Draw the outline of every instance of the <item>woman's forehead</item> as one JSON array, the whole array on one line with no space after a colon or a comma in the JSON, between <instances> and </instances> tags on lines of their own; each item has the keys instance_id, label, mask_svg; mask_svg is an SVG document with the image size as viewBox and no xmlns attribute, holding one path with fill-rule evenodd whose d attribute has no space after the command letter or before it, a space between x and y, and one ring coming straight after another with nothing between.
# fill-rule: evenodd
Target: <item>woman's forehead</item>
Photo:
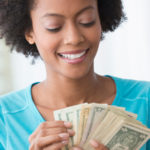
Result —
<instances>
[{"instance_id":1,"label":"woman's forehead","mask_svg":"<svg viewBox=\"0 0 150 150\"><path fill-rule=\"evenodd\" d=\"M34 14L36 12L37 15L41 17L46 15L47 14L60 14L64 16L75 16L75 15L77 16L80 12L81 11L87 8L93 7L93 11L95 9L97 9L97 1L95 0L36 0L36 6L34 10L33 11Z\"/></svg>"},{"instance_id":2,"label":"woman's forehead","mask_svg":"<svg viewBox=\"0 0 150 150\"><path fill-rule=\"evenodd\" d=\"M93 6L97 5L97 0L35 0L36 2L36 8L39 9L44 10L59 11L63 11L68 10L66 11L73 10L71 11L78 9L80 9L89 5Z\"/></svg>"},{"instance_id":3,"label":"woman's forehead","mask_svg":"<svg viewBox=\"0 0 150 150\"><path fill-rule=\"evenodd\" d=\"M93 10L96 10L97 8L97 1L95 0L36 0L36 6L34 10L33 8L33 13L31 10L31 15L35 13L41 18L42 16L46 16L46 14L59 14L67 17L76 16L80 13L81 15L82 10L89 8L93 8Z\"/></svg>"}]
</instances>

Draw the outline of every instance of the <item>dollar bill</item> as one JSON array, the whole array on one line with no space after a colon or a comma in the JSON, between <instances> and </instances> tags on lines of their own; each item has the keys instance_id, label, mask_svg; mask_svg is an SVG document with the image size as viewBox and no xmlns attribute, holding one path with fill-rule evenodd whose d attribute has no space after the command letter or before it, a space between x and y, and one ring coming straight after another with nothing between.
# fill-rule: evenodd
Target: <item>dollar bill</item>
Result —
<instances>
[{"instance_id":1,"label":"dollar bill","mask_svg":"<svg viewBox=\"0 0 150 150\"><path fill-rule=\"evenodd\" d=\"M84 131L80 144L81 147L86 141L92 130L96 124L99 117L100 118L101 116L103 111L107 108L107 104L100 104L92 103L92 106L88 119L85 130Z\"/></svg>"},{"instance_id":2,"label":"dollar bill","mask_svg":"<svg viewBox=\"0 0 150 150\"><path fill-rule=\"evenodd\" d=\"M147 127L137 120L136 121L137 116L136 114L126 111L125 108L121 107L113 106L105 104L101 104L93 103L89 104L87 103L83 103L85 104L81 104L54 111L54 116L55 120L60 120L72 122L73 126L73 128L72 129L76 132L75 136L71 137L69 141L69 144L62 150L69 150L72 146L76 145L80 145L84 150L91 150L92 148L89 142L91 139L95 139L100 142L107 146L110 150L138 150L146 143L149 138L150 140L150 131Z\"/></svg>"},{"instance_id":3,"label":"dollar bill","mask_svg":"<svg viewBox=\"0 0 150 150\"><path fill-rule=\"evenodd\" d=\"M54 115L55 120L63 120L62 113L62 111L56 111L55 110ZM62 148L62 150L69 150L69 147L68 146L64 146L66 147ZM69 143L70 143L70 142L69 141Z\"/></svg>"},{"instance_id":4,"label":"dollar bill","mask_svg":"<svg viewBox=\"0 0 150 150\"><path fill-rule=\"evenodd\" d=\"M83 133L86 126L86 125L90 111L92 107L92 105L90 104L86 104L88 105L84 105L81 109L80 116L79 127L78 131L79 129L77 137L77 144L79 145L82 138Z\"/></svg>"},{"instance_id":5,"label":"dollar bill","mask_svg":"<svg viewBox=\"0 0 150 150\"><path fill-rule=\"evenodd\" d=\"M124 124L114 136L113 134L113 136L106 144L107 147L111 150L139 150L142 146L150 137L148 133L149 132L147 132L140 130L137 129L130 126L125 125Z\"/></svg>"},{"instance_id":6,"label":"dollar bill","mask_svg":"<svg viewBox=\"0 0 150 150\"><path fill-rule=\"evenodd\" d=\"M71 137L71 140L70 138L69 143L67 147L65 148L68 149L74 145L78 144L77 143L77 136L78 132L77 134L79 123L76 121L80 119L80 117L78 117L78 119L76 118L75 120L76 115L80 116L80 112L81 108L82 107L88 103L83 103L85 104L81 104L69 107L55 111L54 112L54 116L55 120L60 120L67 121L71 122L73 126L72 129L76 132L75 135L76 136Z\"/></svg>"}]
</instances>

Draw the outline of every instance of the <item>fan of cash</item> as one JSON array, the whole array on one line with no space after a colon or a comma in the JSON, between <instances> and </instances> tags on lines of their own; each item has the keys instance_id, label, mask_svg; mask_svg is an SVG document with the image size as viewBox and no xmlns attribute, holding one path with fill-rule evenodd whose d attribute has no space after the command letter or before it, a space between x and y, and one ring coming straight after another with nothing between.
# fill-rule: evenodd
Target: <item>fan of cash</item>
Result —
<instances>
[{"instance_id":1,"label":"fan of cash","mask_svg":"<svg viewBox=\"0 0 150 150\"><path fill-rule=\"evenodd\" d=\"M76 134L70 139L69 144L62 150L69 150L69 148L75 145L79 145L80 146L85 150L91 150L92 148L89 142L92 138L102 143L107 146L110 150L136 150L143 146L150 138L150 129L149 129L140 122L136 120L137 116L137 115L126 111L125 108L105 104L89 103L91 104L85 103L83 104L75 105L73 106L58 110L54 111L54 116L55 120L60 120L72 122L73 126L74 127L72 127Z\"/></svg>"}]
</instances>

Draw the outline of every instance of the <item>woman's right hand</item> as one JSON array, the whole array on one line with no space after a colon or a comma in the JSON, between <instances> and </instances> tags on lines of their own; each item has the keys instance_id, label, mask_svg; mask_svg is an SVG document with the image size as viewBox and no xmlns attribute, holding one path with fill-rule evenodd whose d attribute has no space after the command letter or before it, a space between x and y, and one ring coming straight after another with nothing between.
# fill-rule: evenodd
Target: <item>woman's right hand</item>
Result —
<instances>
[{"instance_id":1,"label":"woman's right hand","mask_svg":"<svg viewBox=\"0 0 150 150\"><path fill-rule=\"evenodd\" d=\"M29 150L61 150L64 146L68 144L70 136L72 136L74 135L74 131L70 129L72 127L71 123L62 121L46 121L39 125L39 127L33 132L29 138L30 145Z\"/></svg>"}]
</instances>

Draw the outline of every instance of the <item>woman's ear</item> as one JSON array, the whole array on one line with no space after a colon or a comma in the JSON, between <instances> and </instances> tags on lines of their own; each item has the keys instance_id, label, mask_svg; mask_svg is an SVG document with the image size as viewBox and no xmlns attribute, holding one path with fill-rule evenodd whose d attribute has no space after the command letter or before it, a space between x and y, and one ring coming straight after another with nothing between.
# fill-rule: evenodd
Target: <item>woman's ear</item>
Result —
<instances>
[{"instance_id":1,"label":"woman's ear","mask_svg":"<svg viewBox=\"0 0 150 150\"><path fill-rule=\"evenodd\" d=\"M35 43L34 39L33 32L32 30L27 30L25 33L25 38L30 45L31 43L31 45Z\"/></svg>"}]
</instances>

